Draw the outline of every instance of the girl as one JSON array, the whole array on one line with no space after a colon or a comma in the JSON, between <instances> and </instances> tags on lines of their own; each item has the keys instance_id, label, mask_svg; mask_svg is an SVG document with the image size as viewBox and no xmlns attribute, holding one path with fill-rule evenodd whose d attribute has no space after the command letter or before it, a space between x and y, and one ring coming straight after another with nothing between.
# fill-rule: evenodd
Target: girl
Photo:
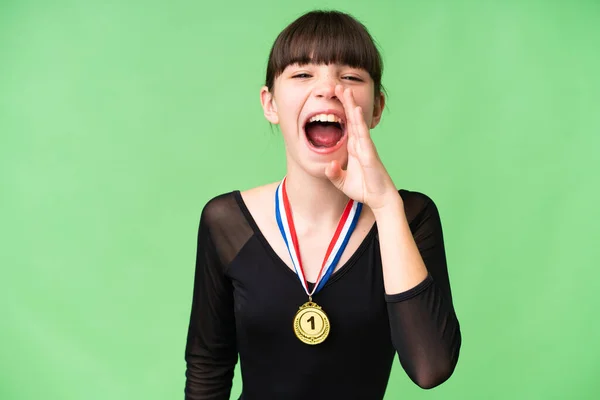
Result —
<instances>
[{"instance_id":1,"label":"girl","mask_svg":"<svg viewBox=\"0 0 600 400\"><path fill-rule=\"evenodd\" d=\"M260 94L266 120L279 125L286 145L287 171L283 180L242 192L234 191L214 197L203 208L199 228L193 300L186 349L186 399L229 399L234 369L239 356L243 386L242 399L383 399L395 353L408 376L422 388L433 388L449 378L456 365L462 340L452 301L440 219L435 203L423 193L397 189L378 156L368 131L378 125L386 102L381 87L382 61L367 28L346 13L315 11L302 16L281 32L270 51L265 84Z\"/></svg>"}]
</instances>

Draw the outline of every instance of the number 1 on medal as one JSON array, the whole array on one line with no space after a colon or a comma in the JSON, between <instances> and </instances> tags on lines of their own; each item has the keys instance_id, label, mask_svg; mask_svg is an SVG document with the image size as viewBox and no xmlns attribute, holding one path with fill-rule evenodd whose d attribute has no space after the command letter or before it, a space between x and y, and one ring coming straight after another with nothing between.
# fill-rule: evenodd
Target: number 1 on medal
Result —
<instances>
[{"instance_id":1,"label":"number 1 on medal","mask_svg":"<svg viewBox=\"0 0 600 400\"><path fill-rule=\"evenodd\" d=\"M312 316L306 321L311 323L311 329L314 330L315 330L315 320L314 315Z\"/></svg>"}]
</instances>

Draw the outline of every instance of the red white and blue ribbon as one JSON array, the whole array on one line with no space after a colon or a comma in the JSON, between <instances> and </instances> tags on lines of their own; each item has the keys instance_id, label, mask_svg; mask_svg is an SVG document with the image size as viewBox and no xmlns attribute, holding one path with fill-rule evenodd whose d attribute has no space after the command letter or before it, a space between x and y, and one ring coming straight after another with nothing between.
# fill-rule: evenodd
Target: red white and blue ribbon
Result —
<instances>
[{"instance_id":1,"label":"red white and blue ribbon","mask_svg":"<svg viewBox=\"0 0 600 400\"><path fill-rule=\"evenodd\" d=\"M286 178L284 178L277 188L275 195L275 199L276 219L291 258L295 271L299 278L301 283L309 297L323 288L338 263L358 220L362 208L362 204L350 199L343 212L337 227L326 252L322 266L312 291L309 292L301 257L298 240L293 220L292 212L285 186Z\"/></svg>"}]
</instances>

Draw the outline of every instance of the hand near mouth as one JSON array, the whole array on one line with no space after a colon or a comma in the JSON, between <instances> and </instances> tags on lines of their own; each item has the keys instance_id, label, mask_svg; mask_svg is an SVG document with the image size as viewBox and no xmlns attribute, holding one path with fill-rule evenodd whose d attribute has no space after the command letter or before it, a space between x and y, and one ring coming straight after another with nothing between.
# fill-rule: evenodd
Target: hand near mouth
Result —
<instances>
[{"instance_id":1,"label":"hand near mouth","mask_svg":"<svg viewBox=\"0 0 600 400\"><path fill-rule=\"evenodd\" d=\"M350 88L344 89L340 84L335 87L335 94L342 103L346 116L348 160L346 171L342 169L338 161L333 161L326 167L325 174L336 187L349 197L368 206L374 211L385 206L392 201L397 201L399 196L395 185L381 161L370 135L369 129L363 117L361 107L357 106Z\"/></svg>"}]
</instances>

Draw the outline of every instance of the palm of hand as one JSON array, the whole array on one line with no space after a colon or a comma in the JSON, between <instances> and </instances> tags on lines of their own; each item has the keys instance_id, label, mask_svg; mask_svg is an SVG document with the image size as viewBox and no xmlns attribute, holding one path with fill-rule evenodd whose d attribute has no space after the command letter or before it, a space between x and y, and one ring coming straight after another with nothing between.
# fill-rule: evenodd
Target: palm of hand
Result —
<instances>
[{"instance_id":1,"label":"palm of hand","mask_svg":"<svg viewBox=\"0 0 600 400\"><path fill-rule=\"evenodd\" d=\"M326 168L326 174L335 186L353 200L366 204L373 209L382 207L392 191L397 193L392 181L381 161L374 144L370 136L369 129L363 117L361 108L356 105L349 89L344 90L340 87L336 87L336 94L341 101L345 108L348 139L347 145L348 151L348 160L346 170L342 170L338 162L334 161Z\"/></svg>"}]
</instances>

